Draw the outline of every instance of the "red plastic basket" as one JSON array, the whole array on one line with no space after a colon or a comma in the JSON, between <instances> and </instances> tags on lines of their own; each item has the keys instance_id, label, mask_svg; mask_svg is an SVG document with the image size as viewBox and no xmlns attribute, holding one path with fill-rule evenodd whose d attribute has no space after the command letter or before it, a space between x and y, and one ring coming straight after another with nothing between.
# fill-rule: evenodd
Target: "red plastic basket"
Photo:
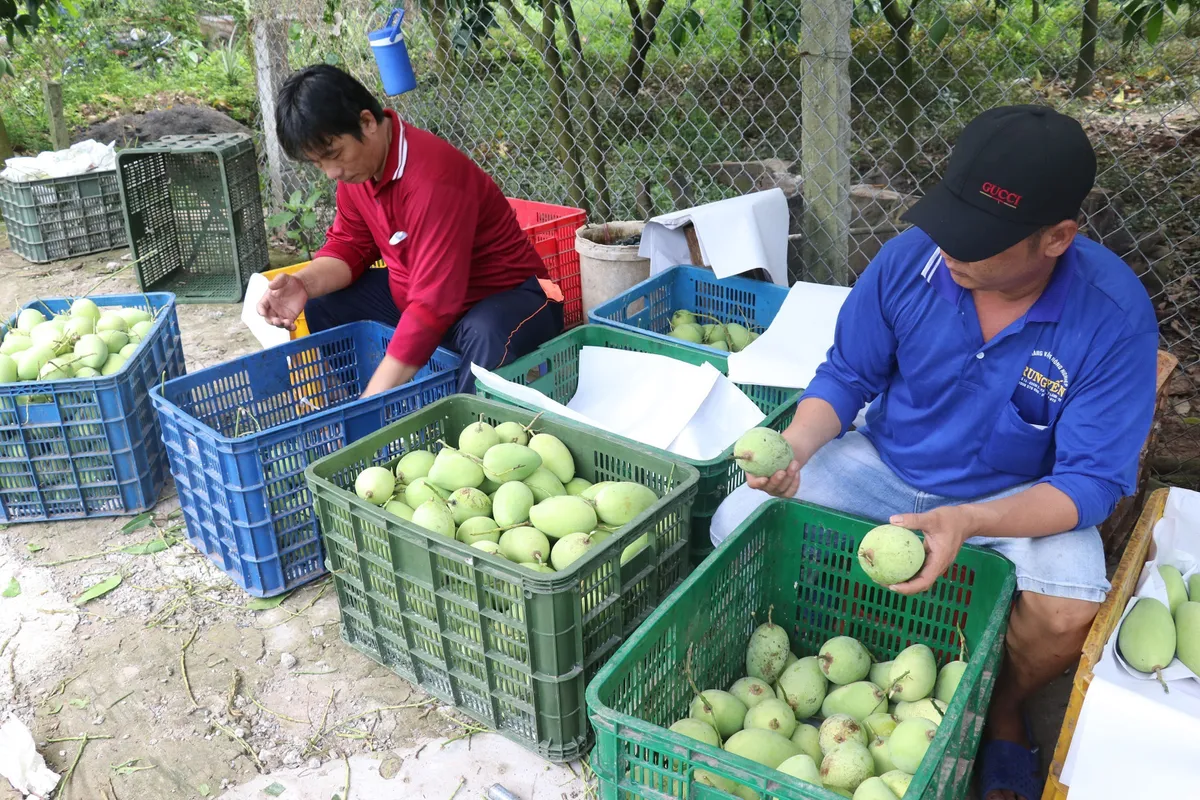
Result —
<instances>
[{"instance_id":1,"label":"red plastic basket","mask_svg":"<svg viewBox=\"0 0 1200 800\"><path fill-rule=\"evenodd\" d=\"M586 212L581 209L533 201L508 198L521 228L528 236L547 267L551 278L564 293L564 327L568 329L584 323L579 256L575 248L575 231L586 223Z\"/></svg>"}]
</instances>

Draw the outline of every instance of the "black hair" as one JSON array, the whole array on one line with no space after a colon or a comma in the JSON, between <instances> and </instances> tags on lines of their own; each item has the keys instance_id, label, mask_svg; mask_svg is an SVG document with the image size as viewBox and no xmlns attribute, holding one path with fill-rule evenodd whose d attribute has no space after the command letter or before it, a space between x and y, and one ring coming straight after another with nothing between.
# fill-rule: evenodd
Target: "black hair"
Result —
<instances>
[{"instance_id":1,"label":"black hair","mask_svg":"<svg viewBox=\"0 0 1200 800\"><path fill-rule=\"evenodd\" d=\"M362 142L361 111L369 110L377 122L382 122L384 115L380 102L356 79L342 70L330 65L320 64L303 68L288 77L278 92L275 113L277 135L284 150L292 160L305 160L308 154L321 152L336 136L349 134Z\"/></svg>"}]
</instances>

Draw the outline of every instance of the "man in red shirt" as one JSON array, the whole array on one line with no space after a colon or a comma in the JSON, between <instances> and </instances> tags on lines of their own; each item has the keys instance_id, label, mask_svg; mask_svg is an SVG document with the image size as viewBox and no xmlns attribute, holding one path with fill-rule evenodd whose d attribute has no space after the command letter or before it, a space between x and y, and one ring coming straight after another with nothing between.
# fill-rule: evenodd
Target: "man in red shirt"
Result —
<instances>
[{"instance_id":1,"label":"man in red shirt","mask_svg":"<svg viewBox=\"0 0 1200 800\"><path fill-rule=\"evenodd\" d=\"M277 96L276 127L281 144L292 159L313 161L336 185L336 214L325 243L303 270L274 278L258 305L258 312L273 325L291 330L301 310L312 333L364 319L397 326L386 355L370 380L363 397L410 381L440 344L462 356L457 392L474 392L472 362L490 370L533 350L563 331L562 293L549 279L545 265L518 224L511 206L492 178L448 142L407 123L381 105L355 78L332 66L314 65L290 75ZM387 269L368 268L382 257Z\"/></svg>"}]
</instances>

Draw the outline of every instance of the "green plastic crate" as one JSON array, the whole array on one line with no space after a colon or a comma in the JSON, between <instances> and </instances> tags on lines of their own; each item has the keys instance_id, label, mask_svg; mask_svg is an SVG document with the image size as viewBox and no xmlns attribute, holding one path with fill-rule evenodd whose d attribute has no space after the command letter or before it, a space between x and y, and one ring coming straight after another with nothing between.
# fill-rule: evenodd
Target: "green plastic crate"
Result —
<instances>
[{"instance_id":1,"label":"green plastic crate","mask_svg":"<svg viewBox=\"0 0 1200 800\"><path fill-rule=\"evenodd\" d=\"M117 170L131 248L141 290L173 292L180 303L239 303L251 275L265 269L269 262L255 147L246 134L212 134L206 135L168 136L150 144L117 152Z\"/></svg>"},{"instance_id":2,"label":"green plastic crate","mask_svg":"<svg viewBox=\"0 0 1200 800\"><path fill-rule=\"evenodd\" d=\"M557 436L571 450L581 477L591 480L632 480L653 488L661 499L621 533L599 544L564 572L541 574L426 530L359 499L353 492L354 477L369 464L391 465L410 449L439 449L438 440L455 443L461 430L481 418L492 424L512 420L528 426L532 413L460 393L434 403L314 463L306 470L340 604L343 639L376 661L552 762L573 760L585 752L592 739L584 698L586 684L609 656L686 574L689 514L699 476L693 468L569 422L539 418L535 429ZM621 566L623 548L646 532L653 532L651 547Z\"/></svg>"},{"instance_id":3,"label":"green plastic crate","mask_svg":"<svg viewBox=\"0 0 1200 800\"><path fill-rule=\"evenodd\" d=\"M665 601L611 659L587 688L587 705L598 740L589 762L599 778L601 800L660 800L671 797L699 800L729 800L729 794L693 783L693 768L700 768L748 786L766 798L781 800L835 800L837 795L667 729L687 714L693 695L684 676L688 648L693 647L692 672L700 688L727 688L744 674L744 653L751 632L773 606L773 621L786 628L796 656L815 655L827 639L845 634L863 641L876 661L889 660L914 642L931 646L940 665L957 657L961 625L969 647L968 667L905 799L967 798L974 758L1000 662L1015 578L1012 563L993 551L964 546L955 563L926 593L907 597L878 586L863 573L855 555L859 541L876 523L800 502L772 499L759 508Z\"/></svg>"},{"instance_id":4,"label":"green plastic crate","mask_svg":"<svg viewBox=\"0 0 1200 800\"><path fill-rule=\"evenodd\" d=\"M45 263L122 247L127 241L116 174L112 169L78 175L23 182L0 181L0 207L7 228L11 249L25 259L35 263Z\"/></svg>"},{"instance_id":5,"label":"green plastic crate","mask_svg":"<svg viewBox=\"0 0 1200 800\"><path fill-rule=\"evenodd\" d=\"M514 383L531 386L562 405L568 403L577 389L580 350L586 346L606 347L662 355L695 365L710 363L724 374L728 374L728 362L725 356L602 325L584 325L562 334L531 353L495 370L496 374ZM624 437L615 437L623 442L632 443L665 457L680 460L696 468L700 476L696 501L693 507L692 542L696 563L711 550L708 534L710 520L722 501L746 479L732 457L732 445L718 457L707 460L684 459L657 448L646 446ZM782 432L791 422L801 395L799 389L737 384L766 415L762 424ZM528 408L532 406L477 382L476 391L480 396Z\"/></svg>"}]
</instances>

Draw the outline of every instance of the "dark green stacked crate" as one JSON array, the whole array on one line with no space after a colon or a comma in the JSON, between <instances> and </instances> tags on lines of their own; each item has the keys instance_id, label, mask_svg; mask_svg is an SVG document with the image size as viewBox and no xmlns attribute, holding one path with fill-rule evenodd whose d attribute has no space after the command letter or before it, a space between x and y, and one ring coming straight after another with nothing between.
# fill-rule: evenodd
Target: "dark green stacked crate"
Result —
<instances>
[{"instance_id":1,"label":"dark green stacked crate","mask_svg":"<svg viewBox=\"0 0 1200 800\"><path fill-rule=\"evenodd\" d=\"M142 290L173 292L179 302L239 302L251 275L268 267L268 252L255 148L246 134L215 134L164 137L157 142L117 152L117 172L130 244Z\"/></svg>"},{"instance_id":2,"label":"dark green stacked crate","mask_svg":"<svg viewBox=\"0 0 1200 800\"><path fill-rule=\"evenodd\" d=\"M0 206L8 232L10 247L23 258L34 263L45 263L117 248L127 243L117 179L114 170L105 170L78 175L23 182L0 181Z\"/></svg>"},{"instance_id":3,"label":"dark green stacked crate","mask_svg":"<svg viewBox=\"0 0 1200 800\"><path fill-rule=\"evenodd\" d=\"M546 343L533 352L495 370L498 376L517 384L530 386L560 404L567 404L577 391L579 377L579 357L583 346L604 347L666 356L694 365L709 363L724 374L728 374L728 357L720 352L703 350L669 340L602 325L589 324L575 328ZM677 457L665 450L638 444L656 455L681 461L696 468L700 476L691 522L691 561L698 565L713 549L708 535L712 517L723 500L745 482L745 475L732 456L732 444L716 457L704 460ZM791 422L802 393L798 389L738 384L740 388L766 416L760 424L782 432ZM497 389L477 383L476 391L479 396L531 409L528 404ZM621 442L634 443L630 438L616 436Z\"/></svg>"}]
</instances>

